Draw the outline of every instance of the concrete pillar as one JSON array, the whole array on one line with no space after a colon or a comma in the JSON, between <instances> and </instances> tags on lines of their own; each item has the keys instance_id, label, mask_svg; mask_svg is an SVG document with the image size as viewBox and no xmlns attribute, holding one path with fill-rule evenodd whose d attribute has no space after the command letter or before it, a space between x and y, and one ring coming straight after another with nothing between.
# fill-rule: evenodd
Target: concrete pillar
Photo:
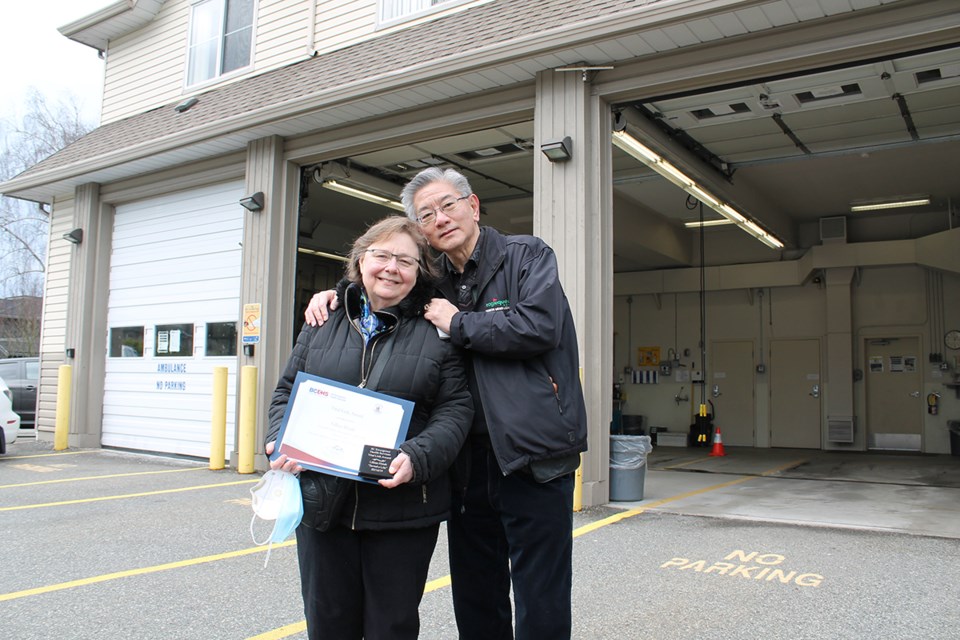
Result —
<instances>
[{"instance_id":1,"label":"concrete pillar","mask_svg":"<svg viewBox=\"0 0 960 640\"><path fill-rule=\"evenodd\" d=\"M64 363L72 365L72 388L68 446L87 447L99 447L102 428L102 411L105 370L107 301L109 282L109 265L112 231L112 208L101 205L98 183L88 183L75 188L73 229L82 229L82 241L72 246L65 339L65 348L74 354L73 358L65 357ZM51 242L67 242L61 238L51 238Z\"/></svg>"},{"instance_id":2,"label":"concrete pillar","mask_svg":"<svg viewBox=\"0 0 960 640\"><path fill-rule=\"evenodd\" d=\"M242 346L238 362L238 373L243 366L256 366L258 370L257 419L255 445L255 467L261 469L267 468L268 464L262 450L262 441L267 425L266 418L270 400L282 366L286 361L292 345L295 264L297 247L297 229L298 167L283 161L284 139L273 136L252 141L248 144L245 187L248 195L259 191L264 193L264 208L258 212L245 211L240 302L238 317L242 317L243 305L258 302L261 306L261 336L252 356L245 355ZM231 451L231 466L236 467L238 462L237 450ZM239 416L240 392L236 409ZM240 442L237 432L234 442Z\"/></svg>"},{"instance_id":3,"label":"concrete pillar","mask_svg":"<svg viewBox=\"0 0 960 640\"><path fill-rule=\"evenodd\" d=\"M851 267L826 269L824 277L826 284L826 361L825 410L827 420L824 425L828 428L830 420L853 420L855 413L853 387L853 342L852 295L851 286L857 269ZM830 445L824 433L822 440L823 446L828 449Z\"/></svg>"},{"instance_id":4,"label":"concrete pillar","mask_svg":"<svg viewBox=\"0 0 960 640\"><path fill-rule=\"evenodd\" d=\"M552 246L558 257L561 281L570 304L577 329L584 390L589 422L589 450L583 462L583 506L605 503L608 499L609 455L609 428L612 412L613 323L612 180L610 133L611 129L610 109L602 100L592 95L589 74L586 78L579 72L544 71L538 74L536 86L534 176L534 232ZM540 144L568 136L572 142L572 158L563 162L550 162L540 151Z\"/></svg>"}]
</instances>

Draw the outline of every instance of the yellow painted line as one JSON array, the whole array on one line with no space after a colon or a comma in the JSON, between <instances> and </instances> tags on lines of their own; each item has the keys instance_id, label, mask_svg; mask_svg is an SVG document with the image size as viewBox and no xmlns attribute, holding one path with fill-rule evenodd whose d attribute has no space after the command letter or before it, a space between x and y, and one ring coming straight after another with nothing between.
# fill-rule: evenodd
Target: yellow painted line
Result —
<instances>
[{"instance_id":1,"label":"yellow painted line","mask_svg":"<svg viewBox=\"0 0 960 640\"><path fill-rule=\"evenodd\" d=\"M181 492L204 489L254 483L260 480L259 475L257 478L239 481L196 486L146 492L89 498L56 502L28 505L22 505L10 507L0 507L0 512L59 506L130 498Z\"/></svg>"},{"instance_id":2,"label":"yellow painted line","mask_svg":"<svg viewBox=\"0 0 960 640\"><path fill-rule=\"evenodd\" d=\"M35 454L15 456L5 456L5 460L27 459L36 458L57 456L78 455L102 452L102 450L85 450L81 451L76 451L60 452L40 454Z\"/></svg>"},{"instance_id":3,"label":"yellow painted line","mask_svg":"<svg viewBox=\"0 0 960 640\"><path fill-rule=\"evenodd\" d=\"M759 476L746 476L741 478L676 495L646 504L642 507L627 510L577 528L573 533L574 538L635 516L655 507L719 489L749 481ZM305 620L297 623L278 628L258 635L247 638L247 640L281 640L306 630ZM428 582L424 589L425 594L450 585L452 580L448 575ZM774 474L782 470L790 468L799 463L795 462L763 472L759 475L763 477Z\"/></svg>"},{"instance_id":4,"label":"yellow painted line","mask_svg":"<svg viewBox=\"0 0 960 640\"><path fill-rule=\"evenodd\" d=\"M451 578L449 574L445 576L428 582L425 586L424 592L425 594L451 585Z\"/></svg>"},{"instance_id":5,"label":"yellow painted line","mask_svg":"<svg viewBox=\"0 0 960 640\"><path fill-rule=\"evenodd\" d=\"M287 625L249 638L246 640L277 640L288 637L295 634L306 631L306 624L305 620L298 623Z\"/></svg>"},{"instance_id":6,"label":"yellow painted line","mask_svg":"<svg viewBox=\"0 0 960 640\"><path fill-rule=\"evenodd\" d=\"M199 467L195 468L126 473L70 478L65 478L6 485L0 485L0 489L14 488L39 485L94 480L139 476L202 470L210 470L206 467Z\"/></svg>"},{"instance_id":7,"label":"yellow painted line","mask_svg":"<svg viewBox=\"0 0 960 640\"><path fill-rule=\"evenodd\" d=\"M235 558L266 551L267 546L243 549L236 551L173 562L165 564L122 571L40 587L0 595L0 602L31 596L39 595L118 579L155 573L168 570L193 566L223 560ZM291 540L273 545L273 549L291 546L296 544L296 540Z\"/></svg>"},{"instance_id":8,"label":"yellow painted line","mask_svg":"<svg viewBox=\"0 0 960 640\"><path fill-rule=\"evenodd\" d=\"M666 466L660 467L655 470L669 470L683 467L702 462L708 461L712 458L708 457L701 457L703 458L698 458L684 462Z\"/></svg>"}]
</instances>

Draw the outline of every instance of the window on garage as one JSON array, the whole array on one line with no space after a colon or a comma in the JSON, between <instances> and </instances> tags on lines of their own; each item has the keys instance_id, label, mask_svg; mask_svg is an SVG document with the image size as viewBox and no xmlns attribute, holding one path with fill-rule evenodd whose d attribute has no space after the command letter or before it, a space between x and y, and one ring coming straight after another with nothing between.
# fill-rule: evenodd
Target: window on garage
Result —
<instances>
[{"instance_id":1,"label":"window on garage","mask_svg":"<svg viewBox=\"0 0 960 640\"><path fill-rule=\"evenodd\" d=\"M214 323L207 323L206 328L205 355L209 357L226 356L235 356L237 352L237 322L216 322Z\"/></svg>"},{"instance_id":2,"label":"window on garage","mask_svg":"<svg viewBox=\"0 0 960 640\"><path fill-rule=\"evenodd\" d=\"M158 357L180 357L193 356L193 336L194 326L190 324L166 324L164 325L156 325L154 333L155 337L154 354Z\"/></svg>"},{"instance_id":3,"label":"window on garage","mask_svg":"<svg viewBox=\"0 0 960 640\"><path fill-rule=\"evenodd\" d=\"M144 335L144 326L132 326L130 327L115 327L110 329L109 340L109 357L143 357Z\"/></svg>"}]
</instances>

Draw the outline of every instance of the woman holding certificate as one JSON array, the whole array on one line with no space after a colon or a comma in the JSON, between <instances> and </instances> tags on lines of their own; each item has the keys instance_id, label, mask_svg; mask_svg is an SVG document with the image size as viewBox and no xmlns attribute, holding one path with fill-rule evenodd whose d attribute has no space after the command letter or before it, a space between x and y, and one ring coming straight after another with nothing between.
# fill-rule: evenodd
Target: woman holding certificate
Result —
<instances>
[{"instance_id":1,"label":"woman holding certificate","mask_svg":"<svg viewBox=\"0 0 960 640\"><path fill-rule=\"evenodd\" d=\"M346 302L320 327L304 325L274 393L270 409L265 452L273 454L299 371L348 385L365 388L415 403L405 439L389 461L386 477L373 484L304 469L300 463L282 454L270 463L272 468L299 472L305 514L296 531L302 591L309 639L394 640L418 638L419 628L418 608L441 522L449 515L451 487L448 472L469 431L474 411L461 356L421 314L434 293L432 267L426 243L415 221L395 215L372 225L353 245L338 296ZM315 415L319 434L333 419L328 415Z\"/></svg>"}]
</instances>

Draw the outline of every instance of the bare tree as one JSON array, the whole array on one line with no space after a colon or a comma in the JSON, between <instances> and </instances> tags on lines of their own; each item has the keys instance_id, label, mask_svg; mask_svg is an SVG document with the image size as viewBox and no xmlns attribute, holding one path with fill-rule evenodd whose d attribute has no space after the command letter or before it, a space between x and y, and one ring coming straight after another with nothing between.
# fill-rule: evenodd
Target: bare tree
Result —
<instances>
[{"instance_id":1,"label":"bare tree","mask_svg":"<svg viewBox=\"0 0 960 640\"><path fill-rule=\"evenodd\" d=\"M84 122L78 105L74 99L52 103L34 89L28 97L26 115L18 122L0 122L0 180L9 179L78 139L92 129L92 125ZM0 292L0 298L15 296L36 296L42 291L48 233L49 215L40 204L3 197L0 201Z\"/></svg>"}]
</instances>

